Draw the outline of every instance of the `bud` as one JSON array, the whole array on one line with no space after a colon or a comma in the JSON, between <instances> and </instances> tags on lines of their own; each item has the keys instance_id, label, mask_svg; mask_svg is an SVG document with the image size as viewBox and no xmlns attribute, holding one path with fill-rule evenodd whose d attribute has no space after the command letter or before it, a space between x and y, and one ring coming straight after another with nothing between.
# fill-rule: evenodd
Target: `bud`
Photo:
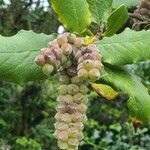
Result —
<instances>
[{"instance_id":1,"label":"bud","mask_svg":"<svg viewBox=\"0 0 150 150\"><path fill-rule=\"evenodd\" d=\"M84 60L83 63L83 68L87 71L88 71L94 68L94 61L92 60Z\"/></svg>"},{"instance_id":2,"label":"bud","mask_svg":"<svg viewBox=\"0 0 150 150\"><path fill-rule=\"evenodd\" d=\"M66 85L60 85L60 90L59 90L61 95L62 93L64 95L68 93L68 86Z\"/></svg>"},{"instance_id":3,"label":"bud","mask_svg":"<svg viewBox=\"0 0 150 150\"><path fill-rule=\"evenodd\" d=\"M79 48L84 44L84 40L82 38L78 37L77 37L74 42L74 45L78 48Z\"/></svg>"},{"instance_id":4,"label":"bud","mask_svg":"<svg viewBox=\"0 0 150 150\"><path fill-rule=\"evenodd\" d=\"M35 61L37 65L42 65L46 62L45 61L44 55L40 54L42 55L35 56L37 57L33 60Z\"/></svg>"},{"instance_id":5,"label":"bud","mask_svg":"<svg viewBox=\"0 0 150 150\"><path fill-rule=\"evenodd\" d=\"M56 39L48 43L48 47L51 48L52 47L59 48L59 46Z\"/></svg>"},{"instance_id":6,"label":"bud","mask_svg":"<svg viewBox=\"0 0 150 150\"><path fill-rule=\"evenodd\" d=\"M84 124L81 122L76 122L78 123L74 123L73 126L75 128L79 130L80 131L82 131L84 128Z\"/></svg>"},{"instance_id":7,"label":"bud","mask_svg":"<svg viewBox=\"0 0 150 150\"><path fill-rule=\"evenodd\" d=\"M84 103L82 103L78 105L78 111L81 113L86 113L87 107Z\"/></svg>"},{"instance_id":8,"label":"bud","mask_svg":"<svg viewBox=\"0 0 150 150\"><path fill-rule=\"evenodd\" d=\"M79 88L81 93L85 94L89 91L86 85L82 84L81 84Z\"/></svg>"},{"instance_id":9,"label":"bud","mask_svg":"<svg viewBox=\"0 0 150 150\"><path fill-rule=\"evenodd\" d=\"M93 81L95 81L100 78L100 74L99 70L95 69L93 69L89 71L89 78Z\"/></svg>"},{"instance_id":10,"label":"bud","mask_svg":"<svg viewBox=\"0 0 150 150\"><path fill-rule=\"evenodd\" d=\"M54 117L57 121L61 121L61 119L62 113L59 112L58 111Z\"/></svg>"},{"instance_id":11,"label":"bud","mask_svg":"<svg viewBox=\"0 0 150 150\"><path fill-rule=\"evenodd\" d=\"M68 38L69 43L74 43L75 39L76 39L76 35L71 33L70 33L67 38Z\"/></svg>"},{"instance_id":12,"label":"bud","mask_svg":"<svg viewBox=\"0 0 150 150\"><path fill-rule=\"evenodd\" d=\"M83 80L88 78L88 72L84 69L80 69L78 72L78 77Z\"/></svg>"},{"instance_id":13,"label":"bud","mask_svg":"<svg viewBox=\"0 0 150 150\"><path fill-rule=\"evenodd\" d=\"M71 119L71 115L69 113L65 113L61 115L61 121L68 123L70 123L72 118Z\"/></svg>"},{"instance_id":14,"label":"bud","mask_svg":"<svg viewBox=\"0 0 150 150\"><path fill-rule=\"evenodd\" d=\"M68 84L70 83L70 79L69 76L65 75L61 75L59 78L59 80L61 83Z\"/></svg>"},{"instance_id":15,"label":"bud","mask_svg":"<svg viewBox=\"0 0 150 150\"><path fill-rule=\"evenodd\" d=\"M68 133L65 131L60 131L58 134L58 139L62 141L67 141L68 139Z\"/></svg>"},{"instance_id":16,"label":"bud","mask_svg":"<svg viewBox=\"0 0 150 150\"><path fill-rule=\"evenodd\" d=\"M59 148L63 150L69 149L67 148L69 147L67 143L60 140L59 139L57 143Z\"/></svg>"},{"instance_id":17,"label":"bud","mask_svg":"<svg viewBox=\"0 0 150 150\"><path fill-rule=\"evenodd\" d=\"M74 128L72 127L68 129L68 136L73 138L77 138L79 131L77 128Z\"/></svg>"},{"instance_id":18,"label":"bud","mask_svg":"<svg viewBox=\"0 0 150 150\"><path fill-rule=\"evenodd\" d=\"M81 84L82 83L81 79L77 76L71 78L71 83L74 84Z\"/></svg>"},{"instance_id":19,"label":"bud","mask_svg":"<svg viewBox=\"0 0 150 150\"><path fill-rule=\"evenodd\" d=\"M86 47L83 47L81 50L81 54L83 55L87 53L92 53L92 50Z\"/></svg>"},{"instance_id":20,"label":"bud","mask_svg":"<svg viewBox=\"0 0 150 150\"><path fill-rule=\"evenodd\" d=\"M81 93L78 93L73 96L73 100L74 102L79 104L80 103L81 103L85 96Z\"/></svg>"},{"instance_id":21,"label":"bud","mask_svg":"<svg viewBox=\"0 0 150 150\"><path fill-rule=\"evenodd\" d=\"M87 121L88 120L86 115L84 114L83 113L81 121L85 124Z\"/></svg>"},{"instance_id":22,"label":"bud","mask_svg":"<svg viewBox=\"0 0 150 150\"><path fill-rule=\"evenodd\" d=\"M42 68L42 72L46 75L48 76L51 72L52 74L52 72L54 69L53 65L48 64L44 64Z\"/></svg>"},{"instance_id":23,"label":"bud","mask_svg":"<svg viewBox=\"0 0 150 150\"><path fill-rule=\"evenodd\" d=\"M74 138L70 138L68 141L68 144L71 146L78 146L79 144L79 143L78 139Z\"/></svg>"},{"instance_id":24,"label":"bud","mask_svg":"<svg viewBox=\"0 0 150 150\"><path fill-rule=\"evenodd\" d=\"M62 49L64 54L66 55L70 55L72 52L72 46L68 43L66 43L62 45L61 48Z\"/></svg>"},{"instance_id":25,"label":"bud","mask_svg":"<svg viewBox=\"0 0 150 150\"><path fill-rule=\"evenodd\" d=\"M101 62L97 60L98 61L94 61L94 68L100 71L102 67L103 66Z\"/></svg>"},{"instance_id":26,"label":"bud","mask_svg":"<svg viewBox=\"0 0 150 150\"><path fill-rule=\"evenodd\" d=\"M77 112L73 114L71 114L71 118L74 123L79 122L81 122L83 117L83 115L81 113Z\"/></svg>"},{"instance_id":27,"label":"bud","mask_svg":"<svg viewBox=\"0 0 150 150\"><path fill-rule=\"evenodd\" d=\"M60 95L57 97L57 101L60 102L72 103L73 101L73 97L70 95Z\"/></svg>"},{"instance_id":28,"label":"bud","mask_svg":"<svg viewBox=\"0 0 150 150\"><path fill-rule=\"evenodd\" d=\"M101 56L99 52L97 51L92 52L93 56L94 54L94 59L97 60L101 61Z\"/></svg>"},{"instance_id":29,"label":"bud","mask_svg":"<svg viewBox=\"0 0 150 150\"><path fill-rule=\"evenodd\" d=\"M91 53L87 53L83 55L83 60L89 59L90 60L95 60L95 56Z\"/></svg>"},{"instance_id":30,"label":"bud","mask_svg":"<svg viewBox=\"0 0 150 150\"><path fill-rule=\"evenodd\" d=\"M75 112L77 109L77 104L72 102L73 103L65 103L66 112L68 112L70 114L76 113Z\"/></svg>"},{"instance_id":31,"label":"bud","mask_svg":"<svg viewBox=\"0 0 150 150\"><path fill-rule=\"evenodd\" d=\"M68 87L68 93L72 95L78 93L79 91L79 87L77 85L73 84L69 84Z\"/></svg>"},{"instance_id":32,"label":"bud","mask_svg":"<svg viewBox=\"0 0 150 150\"><path fill-rule=\"evenodd\" d=\"M84 136L82 132L78 132L77 138L80 142L84 137Z\"/></svg>"},{"instance_id":33,"label":"bud","mask_svg":"<svg viewBox=\"0 0 150 150\"><path fill-rule=\"evenodd\" d=\"M54 124L55 128L55 129L60 130L68 130L69 128L68 124L63 122L58 122Z\"/></svg>"},{"instance_id":34,"label":"bud","mask_svg":"<svg viewBox=\"0 0 150 150\"><path fill-rule=\"evenodd\" d=\"M50 52L51 53L45 53L44 56L46 62L50 63L55 64L56 60L56 55L55 57L54 53Z\"/></svg>"},{"instance_id":35,"label":"bud","mask_svg":"<svg viewBox=\"0 0 150 150\"><path fill-rule=\"evenodd\" d=\"M59 48L52 47L51 50L51 52L55 55L56 59L61 59L63 51Z\"/></svg>"},{"instance_id":36,"label":"bud","mask_svg":"<svg viewBox=\"0 0 150 150\"><path fill-rule=\"evenodd\" d=\"M58 35L57 40L57 42L60 46L68 42L68 40L66 36L62 35Z\"/></svg>"}]
</instances>

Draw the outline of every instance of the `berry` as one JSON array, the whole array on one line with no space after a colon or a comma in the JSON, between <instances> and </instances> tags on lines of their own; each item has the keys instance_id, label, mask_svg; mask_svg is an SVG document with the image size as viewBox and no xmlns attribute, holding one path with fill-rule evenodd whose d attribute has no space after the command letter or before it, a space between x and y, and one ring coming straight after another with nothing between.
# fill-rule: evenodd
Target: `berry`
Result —
<instances>
[{"instance_id":1,"label":"berry","mask_svg":"<svg viewBox=\"0 0 150 150\"><path fill-rule=\"evenodd\" d=\"M82 84L81 84L79 88L80 92L84 94L86 94L88 91L88 89L86 85Z\"/></svg>"},{"instance_id":2,"label":"berry","mask_svg":"<svg viewBox=\"0 0 150 150\"><path fill-rule=\"evenodd\" d=\"M78 93L79 91L79 87L77 85L73 84L69 84L68 87L68 93L72 95Z\"/></svg>"},{"instance_id":3,"label":"berry","mask_svg":"<svg viewBox=\"0 0 150 150\"><path fill-rule=\"evenodd\" d=\"M59 148L65 150L70 146L65 142L60 140L59 139L57 143Z\"/></svg>"},{"instance_id":4,"label":"berry","mask_svg":"<svg viewBox=\"0 0 150 150\"><path fill-rule=\"evenodd\" d=\"M87 71L88 71L94 68L94 61L92 60L84 60L82 63L82 67Z\"/></svg>"},{"instance_id":5,"label":"berry","mask_svg":"<svg viewBox=\"0 0 150 150\"><path fill-rule=\"evenodd\" d=\"M80 69L78 72L78 77L83 80L88 78L88 72L84 69Z\"/></svg>"},{"instance_id":6,"label":"berry","mask_svg":"<svg viewBox=\"0 0 150 150\"><path fill-rule=\"evenodd\" d=\"M56 39L48 43L48 47L51 48L52 47L59 48L59 44L58 44Z\"/></svg>"},{"instance_id":7,"label":"berry","mask_svg":"<svg viewBox=\"0 0 150 150\"><path fill-rule=\"evenodd\" d=\"M72 47L69 43L65 43L61 46L61 50L62 49L64 54L66 55L70 55L72 52Z\"/></svg>"},{"instance_id":8,"label":"berry","mask_svg":"<svg viewBox=\"0 0 150 150\"><path fill-rule=\"evenodd\" d=\"M74 102L79 104L80 103L81 103L84 98L84 95L82 93L78 93L73 96L73 100Z\"/></svg>"},{"instance_id":9,"label":"berry","mask_svg":"<svg viewBox=\"0 0 150 150\"><path fill-rule=\"evenodd\" d=\"M74 43L75 39L76 39L76 35L71 33L72 34L69 34L67 38L68 38L69 43Z\"/></svg>"},{"instance_id":10,"label":"berry","mask_svg":"<svg viewBox=\"0 0 150 150\"><path fill-rule=\"evenodd\" d=\"M58 133L58 139L62 141L67 141L68 139L68 135L66 131L62 131Z\"/></svg>"},{"instance_id":11,"label":"berry","mask_svg":"<svg viewBox=\"0 0 150 150\"><path fill-rule=\"evenodd\" d=\"M42 65L46 62L45 61L44 55L40 54L42 55L39 55L33 60L37 63L35 64Z\"/></svg>"},{"instance_id":12,"label":"berry","mask_svg":"<svg viewBox=\"0 0 150 150\"><path fill-rule=\"evenodd\" d=\"M89 71L89 79L93 80L91 81L96 81L98 78L99 80L100 74L99 70L95 69L93 69Z\"/></svg>"},{"instance_id":13,"label":"berry","mask_svg":"<svg viewBox=\"0 0 150 150\"><path fill-rule=\"evenodd\" d=\"M81 84L82 83L81 79L77 76L75 76L71 78L71 83L76 84Z\"/></svg>"},{"instance_id":14,"label":"berry","mask_svg":"<svg viewBox=\"0 0 150 150\"><path fill-rule=\"evenodd\" d=\"M57 42L60 46L68 42L68 40L66 36L62 35L58 35L57 40Z\"/></svg>"},{"instance_id":15,"label":"berry","mask_svg":"<svg viewBox=\"0 0 150 150\"><path fill-rule=\"evenodd\" d=\"M77 37L74 42L73 44L78 48L82 48L80 47L84 44L84 40L82 38L78 37Z\"/></svg>"},{"instance_id":16,"label":"berry","mask_svg":"<svg viewBox=\"0 0 150 150\"><path fill-rule=\"evenodd\" d=\"M54 69L53 65L48 64L44 64L42 68L43 73L48 76L51 72L52 74L52 72Z\"/></svg>"}]
</instances>

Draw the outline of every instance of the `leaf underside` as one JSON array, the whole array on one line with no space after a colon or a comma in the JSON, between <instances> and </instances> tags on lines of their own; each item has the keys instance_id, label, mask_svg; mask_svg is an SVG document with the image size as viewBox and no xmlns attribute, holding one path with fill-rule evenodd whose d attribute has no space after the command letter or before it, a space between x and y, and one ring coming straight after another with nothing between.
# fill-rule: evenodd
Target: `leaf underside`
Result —
<instances>
[{"instance_id":1,"label":"leaf underside","mask_svg":"<svg viewBox=\"0 0 150 150\"><path fill-rule=\"evenodd\" d=\"M140 120L144 122L146 122L150 121L150 96L146 87L142 84L140 79L136 76L123 69L118 68L118 67L113 66L110 68L106 68L105 73L101 80L103 80L117 89L123 91L129 95L130 99L128 102L128 106L131 113L131 116Z\"/></svg>"},{"instance_id":2,"label":"leaf underside","mask_svg":"<svg viewBox=\"0 0 150 150\"><path fill-rule=\"evenodd\" d=\"M148 60L150 59L150 30L144 31L146 30L144 30L137 32L127 28L125 31L119 34L117 34L111 37L106 37L104 38L100 41L96 42L96 44L101 54L102 54L104 64L105 63L107 63L115 65L124 65L128 64L137 63L141 61Z\"/></svg>"},{"instance_id":3,"label":"leaf underside","mask_svg":"<svg viewBox=\"0 0 150 150\"><path fill-rule=\"evenodd\" d=\"M129 8L134 7L135 7L143 0L113 0L113 6L112 4L113 8L115 8L123 4L127 7Z\"/></svg>"},{"instance_id":4,"label":"leaf underside","mask_svg":"<svg viewBox=\"0 0 150 150\"><path fill-rule=\"evenodd\" d=\"M51 35L39 34L32 32L34 31L28 31L22 30L15 35L10 37L6 37L0 36L0 80L9 81L17 83L21 83L29 81L39 80L47 77L42 73L41 67L40 67L35 64L34 59L40 52L40 48L46 47L48 42L54 39L55 35Z\"/></svg>"}]
</instances>

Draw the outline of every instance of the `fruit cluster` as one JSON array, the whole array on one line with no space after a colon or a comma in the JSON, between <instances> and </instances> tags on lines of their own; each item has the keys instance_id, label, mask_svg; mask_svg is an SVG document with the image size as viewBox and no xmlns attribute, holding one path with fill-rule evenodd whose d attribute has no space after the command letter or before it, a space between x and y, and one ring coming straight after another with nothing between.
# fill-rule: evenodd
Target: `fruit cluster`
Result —
<instances>
[{"instance_id":1,"label":"fruit cluster","mask_svg":"<svg viewBox=\"0 0 150 150\"><path fill-rule=\"evenodd\" d=\"M79 141L81 141L83 139L83 135L82 131L85 123L86 123L87 119L86 115L87 105L88 100L86 96L86 94L88 90L87 86L76 76L74 76L70 77L66 72L65 76L64 74L60 75L60 94L57 99L57 100L59 103L57 107L57 113L55 116L56 121L55 126L55 130L56 128L54 135L57 137L58 141L58 147L59 145L60 149L71 150L76 150L78 149Z\"/></svg>"},{"instance_id":2,"label":"fruit cluster","mask_svg":"<svg viewBox=\"0 0 150 150\"><path fill-rule=\"evenodd\" d=\"M42 53L35 58L35 61L37 64L42 66L42 70L44 74L49 75L55 69L59 75L60 88L59 93L60 94L57 99L58 105L56 109L57 113L55 116L56 121L55 126L55 132L54 134L58 140L58 145L60 149L69 150L77 150L78 148L79 142L83 139L83 135L82 131L85 124L87 120L86 114L87 106L88 98L87 100L86 93L88 92L87 83L88 85L88 80L92 82L96 80L100 77L100 72L102 65L100 61L101 57L95 45L91 44L86 47L82 38L78 37L74 34L69 33L65 33L59 36L54 40L48 43L48 47L41 49Z\"/></svg>"},{"instance_id":3,"label":"fruit cluster","mask_svg":"<svg viewBox=\"0 0 150 150\"><path fill-rule=\"evenodd\" d=\"M146 18L150 18L150 1L148 0L143 0L136 10L135 9L135 14L138 14L144 16Z\"/></svg>"},{"instance_id":4,"label":"fruit cluster","mask_svg":"<svg viewBox=\"0 0 150 150\"><path fill-rule=\"evenodd\" d=\"M77 49L81 47L84 43L83 39L79 37L76 37L76 35L68 33L64 33L66 34L58 35L57 39L53 40L53 41L48 43L48 47L47 48L43 48L41 49L42 53L35 58L35 61L37 64L42 66L42 70L44 74L49 75L54 69L58 70L62 68L63 69L70 67L72 65L71 56L72 55L76 53Z\"/></svg>"},{"instance_id":5,"label":"fruit cluster","mask_svg":"<svg viewBox=\"0 0 150 150\"><path fill-rule=\"evenodd\" d=\"M97 50L96 46L93 44L91 44L85 47L81 48L81 50L76 53L75 57L78 63L77 69L78 71L78 77L79 77L84 80L88 80L88 79L92 81L93 81L97 80L100 76L100 72L102 65L100 61L101 59L101 57L98 51Z\"/></svg>"}]
</instances>

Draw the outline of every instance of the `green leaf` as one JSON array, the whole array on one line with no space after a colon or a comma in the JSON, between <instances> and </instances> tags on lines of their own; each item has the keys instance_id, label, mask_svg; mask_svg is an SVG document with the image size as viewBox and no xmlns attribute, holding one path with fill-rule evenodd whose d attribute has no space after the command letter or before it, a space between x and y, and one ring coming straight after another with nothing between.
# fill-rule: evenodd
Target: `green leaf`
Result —
<instances>
[{"instance_id":1,"label":"green leaf","mask_svg":"<svg viewBox=\"0 0 150 150\"><path fill-rule=\"evenodd\" d=\"M129 8L134 7L135 7L143 0L113 0L113 8L115 8L123 4L127 7Z\"/></svg>"},{"instance_id":2,"label":"green leaf","mask_svg":"<svg viewBox=\"0 0 150 150\"><path fill-rule=\"evenodd\" d=\"M143 30L138 32L128 29L125 30L125 31L120 34L112 36L113 37L106 37L101 40L101 41L96 42L96 44L103 58L103 62L109 63L115 65L122 65L136 63L140 61L142 61L150 59L150 33L149 29L148 31Z\"/></svg>"},{"instance_id":3,"label":"green leaf","mask_svg":"<svg viewBox=\"0 0 150 150\"><path fill-rule=\"evenodd\" d=\"M88 4L89 4L89 8L92 15L92 21L98 24L100 24L102 20L103 21L106 21L107 18L111 12L112 0L87 0Z\"/></svg>"},{"instance_id":4,"label":"green leaf","mask_svg":"<svg viewBox=\"0 0 150 150\"><path fill-rule=\"evenodd\" d=\"M125 5L122 5L120 6L112 12L110 16L108 17L107 22L107 29L105 33L106 36L111 36L115 34L122 26L127 20L128 18L128 11Z\"/></svg>"},{"instance_id":5,"label":"green leaf","mask_svg":"<svg viewBox=\"0 0 150 150\"><path fill-rule=\"evenodd\" d=\"M52 0L52 6L54 10L58 15L58 19L65 27L73 32L80 34L81 33L85 31L90 24L91 22L91 14L89 10L89 6L86 0L56 0Z\"/></svg>"},{"instance_id":6,"label":"green leaf","mask_svg":"<svg viewBox=\"0 0 150 150\"><path fill-rule=\"evenodd\" d=\"M123 91L129 95L130 99L128 102L128 106L131 113L131 116L136 118L144 122L146 122L150 121L150 96L146 87L142 84L140 79L136 76L130 73L125 69L122 69L118 67L113 66L110 68L109 66L109 68L107 67L105 71L106 71L104 76L103 76L101 80L103 80L117 89Z\"/></svg>"},{"instance_id":7,"label":"green leaf","mask_svg":"<svg viewBox=\"0 0 150 150\"><path fill-rule=\"evenodd\" d=\"M40 52L40 48L46 47L48 42L54 39L55 36L53 35L38 34L33 32L34 31L28 31L22 30L15 35L10 37L6 37L0 36L0 62L0 80L2 80L14 82L18 83L41 79L45 77L42 72L40 67L35 64L34 59Z\"/></svg>"}]
</instances>

